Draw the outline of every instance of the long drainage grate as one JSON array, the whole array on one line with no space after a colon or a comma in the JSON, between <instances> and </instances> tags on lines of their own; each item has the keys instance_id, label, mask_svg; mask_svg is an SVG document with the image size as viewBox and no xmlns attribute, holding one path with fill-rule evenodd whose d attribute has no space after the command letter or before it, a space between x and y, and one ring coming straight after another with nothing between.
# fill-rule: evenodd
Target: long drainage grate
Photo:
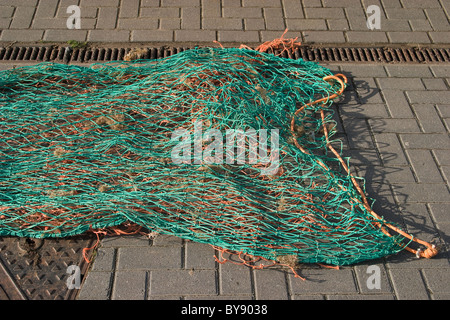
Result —
<instances>
[{"instance_id":1,"label":"long drainage grate","mask_svg":"<svg viewBox=\"0 0 450 320\"><path fill-rule=\"evenodd\" d=\"M323 62L356 62L379 63L433 63L450 62L450 48L405 48L383 47L319 47L303 46L295 50L294 56L288 56L287 51L280 55L286 58L303 59L308 61ZM77 48L58 46L57 46L0 47L0 61L4 60L9 61L57 61L67 63L85 63L118 60L123 60L124 56L132 49L128 48L108 48L104 47L94 48L87 47L81 48ZM164 46L147 48L147 52L141 57L144 59L154 59L166 57L190 49L189 47L172 47ZM281 52L275 52L276 55Z\"/></svg>"}]
</instances>

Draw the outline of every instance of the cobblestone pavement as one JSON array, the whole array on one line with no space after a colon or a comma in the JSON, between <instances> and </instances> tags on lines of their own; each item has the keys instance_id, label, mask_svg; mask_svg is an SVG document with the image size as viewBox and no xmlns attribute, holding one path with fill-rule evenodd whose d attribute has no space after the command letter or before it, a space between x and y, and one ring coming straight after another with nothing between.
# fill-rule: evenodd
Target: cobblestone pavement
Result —
<instances>
[{"instance_id":1,"label":"cobblestone pavement","mask_svg":"<svg viewBox=\"0 0 450 320\"><path fill-rule=\"evenodd\" d=\"M388 220L400 223L409 232L427 241L444 244L443 253L431 260L419 259L406 251L390 257L335 270L309 265L303 265L299 272L306 280L296 279L290 271L281 269L256 270L230 263L219 264L214 261L215 250L207 245L186 241L176 237L159 235L152 242L144 237L112 237L103 240L95 261L82 288L79 299L275 299L283 300L294 299L450 299L450 266L446 249L450 243L449 189L450 177L450 90L450 66L424 65L372 65L344 64L340 65L327 65L335 72L342 72L351 78L350 85L336 105L336 120L346 151L357 174L365 178L368 195L376 199L374 210ZM370 283L371 265L380 267L380 288L372 287Z\"/></svg>"},{"instance_id":2,"label":"cobblestone pavement","mask_svg":"<svg viewBox=\"0 0 450 320\"><path fill-rule=\"evenodd\" d=\"M305 43L369 43L448 44L450 37L449 15L450 11L450 0L252 0L0 0L0 41L7 42L17 41L26 42L46 41L53 42L65 42L69 40L97 42L210 42L217 40L222 42L257 43L278 38L285 28L289 29L288 37L297 37ZM373 4L379 6L381 15L380 30L369 30L366 25L366 20L373 12L366 13L366 9ZM68 29L66 24L73 11L66 12L69 5L80 5L81 29Z\"/></svg>"}]
</instances>

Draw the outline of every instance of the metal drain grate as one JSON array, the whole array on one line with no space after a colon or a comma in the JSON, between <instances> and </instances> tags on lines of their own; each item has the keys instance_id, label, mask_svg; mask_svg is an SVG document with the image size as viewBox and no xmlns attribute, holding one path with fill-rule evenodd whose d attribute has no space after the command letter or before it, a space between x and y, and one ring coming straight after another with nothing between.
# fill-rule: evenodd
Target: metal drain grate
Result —
<instances>
[{"instance_id":1,"label":"metal drain grate","mask_svg":"<svg viewBox=\"0 0 450 320\"><path fill-rule=\"evenodd\" d=\"M281 56L286 58L303 59L307 61L324 62L357 62L380 63L435 63L450 62L450 48L404 48L382 47L316 47L302 46L296 50L294 56L290 57L285 51ZM0 47L0 61L58 61L66 63L74 62L85 63L118 60L123 60L124 56L132 49L128 48L78 48L55 46L37 46L19 47ZM154 47L148 48L147 53L143 58L148 59L154 59L166 57L190 49L189 47ZM276 55L281 52L275 52Z\"/></svg>"}]
</instances>

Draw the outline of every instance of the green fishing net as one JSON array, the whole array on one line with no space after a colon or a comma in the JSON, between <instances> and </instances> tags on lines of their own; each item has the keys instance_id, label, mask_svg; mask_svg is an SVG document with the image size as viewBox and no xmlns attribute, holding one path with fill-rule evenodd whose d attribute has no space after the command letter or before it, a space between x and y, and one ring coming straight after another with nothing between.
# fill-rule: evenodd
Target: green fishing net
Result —
<instances>
[{"instance_id":1,"label":"green fishing net","mask_svg":"<svg viewBox=\"0 0 450 320\"><path fill-rule=\"evenodd\" d=\"M0 72L0 235L41 238L70 236L131 222L158 233L171 235L262 258L279 261L284 257L295 257L297 262L345 265L397 253L410 242L401 235L390 236L384 230L385 221L372 215L343 165L327 147L328 143L337 145L331 107L333 95L340 90L342 84L334 80L330 70L315 63L284 58L247 49L227 48L195 48L163 59L93 64L89 67L58 64L47 62ZM323 98L322 103L311 103Z\"/></svg>"}]
</instances>

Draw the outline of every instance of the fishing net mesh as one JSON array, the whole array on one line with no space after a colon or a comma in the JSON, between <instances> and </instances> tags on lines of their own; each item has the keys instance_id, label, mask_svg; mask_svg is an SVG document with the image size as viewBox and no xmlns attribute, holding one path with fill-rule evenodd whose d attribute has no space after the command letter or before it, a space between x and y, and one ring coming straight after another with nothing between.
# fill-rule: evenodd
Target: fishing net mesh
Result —
<instances>
[{"instance_id":1,"label":"fishing net mesh","mask_svg":"<svg viewBox=\"0 0 450 320\"><path fill-rule=\"evenodd\" d=\"M345 78L313 62L286 59L246 48L195 48L163 59L93 64L89 67L58 64L47 62L0 72L0 235L41 238L64 237L131 223L157 233L173 235L213 246L222 252L235 252L282 264L303 263L321 263L331 265L346 265L395 253L407 247L413 238L375 214L364 194L362 181L350 174L346 160L340 157L339 140L333 140L335 129L331 107L332 99L341 94L345 86ZM426 243L428 250L436 250Z\"/></svg>"}]
</instances>

